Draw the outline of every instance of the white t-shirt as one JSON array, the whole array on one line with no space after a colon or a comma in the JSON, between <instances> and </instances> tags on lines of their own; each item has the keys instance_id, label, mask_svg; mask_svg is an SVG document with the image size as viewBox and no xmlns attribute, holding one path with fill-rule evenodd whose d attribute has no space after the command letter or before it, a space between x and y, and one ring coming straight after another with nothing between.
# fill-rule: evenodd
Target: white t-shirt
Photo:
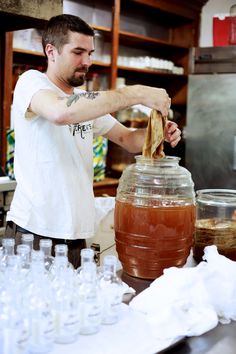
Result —
<instances>
[{"instance_id":1,"label":"white t-shirt","mask_svg":"<svg viewBox=\"0 0 236 354\"><path fill-rule=\"evenodd\" d=\"M63 96L67 95L51 82L45 74L35 70L30 70L22 74L15 87L12 113L14 121L15 139L14 170L17 184L10 210L7 215L7 220L12 220L18 225L34 233L49 237L68 239L88 238L94 235L94 206L93 183L93 137L107 133L117 121L110 115L106 115L97 119L74 125L57 126L43 117L38 116L30 119L26 118L26 112L33 95L40 89L50 89L56 91Z\"/></svg>"}]
</instances>

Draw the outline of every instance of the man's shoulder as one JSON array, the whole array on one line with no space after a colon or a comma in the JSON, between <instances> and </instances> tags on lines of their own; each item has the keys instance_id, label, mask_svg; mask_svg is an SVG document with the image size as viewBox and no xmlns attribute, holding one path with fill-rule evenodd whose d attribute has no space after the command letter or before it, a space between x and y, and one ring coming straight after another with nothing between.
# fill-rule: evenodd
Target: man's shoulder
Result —
<instances>
[{"instance_id":1,"label":"man's shoulder","mask_svg":"<svg viewBox=\"0 0 236 354\"><path fill-rule=\"evenodd\" d=\"M34 69L30 69L26 71L19 76L19 80L35 78L41 78L45 77L45 74L44 74L40 71Z\"/></svg>"},{"instance_id":2,"label":"man's shoulder","mask_svg":"<svg viewBox=\"0 0 236 354\"><path fill-rule=\"evenodd\" d=\"M40 71L32 69L30 69L21 74L18 79L15 87L14 92L18 92L26 89L27 88L32 91L34 91L34 89L40 89L40 87L51 88L51 86L48 79L46 75Z\"/></svg>"}]
</instances>

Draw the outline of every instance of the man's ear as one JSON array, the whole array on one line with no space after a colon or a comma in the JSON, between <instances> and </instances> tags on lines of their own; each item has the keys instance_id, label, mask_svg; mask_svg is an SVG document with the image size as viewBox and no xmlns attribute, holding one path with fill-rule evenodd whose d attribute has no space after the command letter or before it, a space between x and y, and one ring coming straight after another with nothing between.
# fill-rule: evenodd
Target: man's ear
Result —
<instances>
[{"instance_id":1,"label":"man's ear","mask_svg":"<svg viewBox=\"0 0 236 354\"><path fill-rule=\"evenodd\" d=\"M56 49L55 46L54 46L51 44L47 44L45 48L45 52L48 58L48 61L55 62L55 53Z\"/></svg>"}]
</instances>

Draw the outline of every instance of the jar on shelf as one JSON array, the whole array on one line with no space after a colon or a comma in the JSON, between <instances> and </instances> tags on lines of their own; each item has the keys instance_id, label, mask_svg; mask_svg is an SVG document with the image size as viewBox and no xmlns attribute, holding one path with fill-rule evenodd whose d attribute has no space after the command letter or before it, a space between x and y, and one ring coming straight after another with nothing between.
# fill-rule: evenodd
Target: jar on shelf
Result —
<instances>
[{"instance_id":1,"label":"jar on shelf","mask_svg":"<svg viewBox=\"0 0 236 354\"><path fill-rule=\"evenodd\" d=\"M212 245L216 245L219 253L235 261L236 261L236 190L220 189L204 189L196 191L196 220L194 236L193 255L196 261L201 261L204 253L204 247Z\"/></svg>"},{"instance_id":2,"label":"jar on shelf","mask_svg":"<svg viewBox=\"0 0 236 354\"><path fill-rule=\"evenodd\" d=\"M136 156L136 163L129 166L124 170L120 179L116 197L115 214L115 233L116 249L124 272L131 276L146 279L154 279L162 275L164 269L173 266L180 267L184 265L189 255L192 245L195 220L195 201L194 184L189 171L179 165L179 158L168 156L160 160L151 159L141 156Z\"/></svg>"},{"instance_id":3,"label":"jar on shelf","mask_svg":"<svg viewBox=\"0 0 236 354\"><path fill-rule=\"evenodd\" d=\"M95 31L94 35L95 49L93 56L93 59L99 61L103 61L103 57L104 41L104 37L102 32L100 31Z\"/></svg>"}]
</instances>

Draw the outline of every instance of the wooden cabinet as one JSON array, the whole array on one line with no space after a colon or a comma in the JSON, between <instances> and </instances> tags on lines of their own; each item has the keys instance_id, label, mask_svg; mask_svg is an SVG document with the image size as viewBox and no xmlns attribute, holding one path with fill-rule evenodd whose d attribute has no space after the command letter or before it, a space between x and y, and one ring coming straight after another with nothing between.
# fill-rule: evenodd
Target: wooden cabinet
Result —
<instances>
[{"instance_id":1,"label":"wooden cabinet","mask_svg":"<svg viewBox=\"0 0 236 354\"><path fill-rule=\"evenodd\" d=\"M198 46L200 16L202 7L207 0L172 0L80 0L68 1L64 0L64 12L69 13L69 6L73 6L71 13L82 17L102 35L105 45L105 58L95 59L90 71L107 76L108 88L115 88L118 76L125 78L127 84L139 83L159 87L165 87L172 99L172 107L178 114L178 123L182 129L185 124L187 89L189 68L189 48ZM4 110L1 124L4 135L10 123L10 114L12 75L12 63L24 63L40 65L45 65L45 60L42 55L28 51L12 49L12 37L9 32L6 37L6 56L4 72L5 82L5 97ZM175 67L180 68L181 74L174 73L173 68L155 65L158 60L172 63ZM2 146L1 163L4 169L5 159L5 137L1 141ZM134 66L132 61L134 57L136 61ZM149 65L153 58L154 65ZM113 160L110 155L108 161ZM124 61L124 57L129 60Z\"/></svg>"}]
</instances>

